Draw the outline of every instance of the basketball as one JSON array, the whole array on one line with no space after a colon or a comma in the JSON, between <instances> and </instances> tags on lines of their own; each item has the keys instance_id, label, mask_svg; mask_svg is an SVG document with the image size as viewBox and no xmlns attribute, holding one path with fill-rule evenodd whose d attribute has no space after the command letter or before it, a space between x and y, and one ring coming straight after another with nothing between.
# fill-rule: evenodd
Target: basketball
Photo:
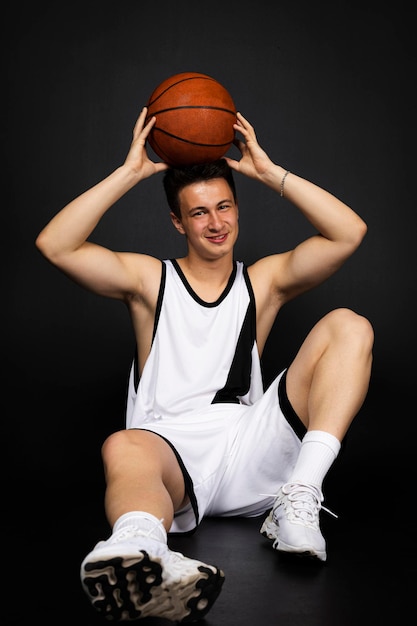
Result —
<instances>
[{"instance_id":1,"label":"basketball","mask_svg":"<svg viewBox=\"0 0 417 626\"><path fill-rule=\"evenodd\" d=\"M230 93L215 79L202 73L192 72L185 72L171 76L158 85L152 93L147 104L147 115L145 124L155 115L156 121L148 136L148 143L153 150L163 161L172 166L181 166L214 161L224 156L233 143L235 132L233 125L236 121L236 108Z\"/></svg>"}]
</instances>

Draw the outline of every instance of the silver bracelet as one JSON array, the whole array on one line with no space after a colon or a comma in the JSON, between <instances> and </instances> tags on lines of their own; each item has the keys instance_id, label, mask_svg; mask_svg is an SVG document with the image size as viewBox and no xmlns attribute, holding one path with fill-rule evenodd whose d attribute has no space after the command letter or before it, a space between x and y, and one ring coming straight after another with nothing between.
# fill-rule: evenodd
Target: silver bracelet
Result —
<instances>
[{"instance_id":1,"label":"silver bracelet","mask_svg":"<svg viewBox=\"0 0 417 626\"><path fill-rule=\"evenodd\" d=\"M283 197L284 197L284 186L287 175L290 173L290 170L287 170L284 174L281 181L280 188L280 196Z\"/></svg>"}]
</instances>

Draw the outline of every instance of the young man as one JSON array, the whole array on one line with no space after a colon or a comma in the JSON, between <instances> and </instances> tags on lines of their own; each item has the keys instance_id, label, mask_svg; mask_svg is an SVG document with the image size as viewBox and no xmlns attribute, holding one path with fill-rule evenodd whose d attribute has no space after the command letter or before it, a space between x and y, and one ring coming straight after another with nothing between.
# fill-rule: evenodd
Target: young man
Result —
<instances>
[{"instance_id":1,"label":"young man","mask_svg":"<svg viewBox=\"0 0 417 626\"><path fill-rule=\"evenodd\" d=\"M106 480L105 510L113 534L105 541L100 541L81 565L82 585L94 606L107 617L118 621L160 616L175 621L193 621L205 616L220 592L225 577L221 569L168 550L167 532L192 532L204 516L256 516L269 513L259 529L277 550L326 560L326 545L319 526L323 480L338 454L342 439L367 395L372 361L373 331L367 319L347 309L332 310L313 327L292 363L264 391L259 360L278 311L287 301L325 281L355 252L366 234L366 225L356 213L328 192L273 163L258 143L253 127L239 112L235 129L244 138L235 140L242 157L179 170L149 160L145 142L156 118L145 125L146 107L137 120L129 153L123 165L61 210L39 234L36 244L43 255L73 280L97 294L121 300L129 309L137 342L137 355L131 371L125 430L113 433L103 444L102 455ZM142 180L161 171L173 225L187 240L187 254L182 258L162 261L144 254L114 252L88 240L101 218L121 197ZM291 250L262 258L248 267L234 259L234 246L238 236L238 206L232 170L265 184L292 202L318 232Z\"/></svg>"}]
</instances>

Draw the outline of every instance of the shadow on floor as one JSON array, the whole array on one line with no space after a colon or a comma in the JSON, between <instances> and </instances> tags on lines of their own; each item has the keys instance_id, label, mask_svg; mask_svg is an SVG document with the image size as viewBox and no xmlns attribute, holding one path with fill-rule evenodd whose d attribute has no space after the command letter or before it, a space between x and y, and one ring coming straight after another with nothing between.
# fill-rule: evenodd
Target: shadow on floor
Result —
<instances>
[{"instance_id":1,"label":"shadow on floor","mask_svg":"<svg viewBox=\"0 0 417 626\"><path fill-rule=\"evenodd\" d=\"M191 557L217 565L224 570L226 578L221 594L206 618L197 623L206 626L352 626L359 623L388 624L407 622L412 603L416 569L415 561L396 547L408 535L406 527L397 526L395 536L389 532L390 521L381 504L379 511L373 505L367 512L362 505L359 518L355 513L336 520L322 513L322 529L327 541L328 561L323 563L282 555L273 550L271 542L261 536L259 530L263 518L205 519L193 536L174 536L170 538L170 547ZM3 613L2 624L25 626L57 626L62 623L72 626L102 626L108 623L90 605L79 584L79 566L85 555L99 539L107 538L109 532L105 520L97 514L97 505L68 513L66 518L58 510L56 519L50 516L42 531L23 534L11 541L10 546L15 544L9 581L15 597L8 597L7 604L9 615ZM168 626L172 622L154 618L139 620L140 626ZM396 503L391 503L390 512L394 511Z\"/></svg>"}]
</instances>

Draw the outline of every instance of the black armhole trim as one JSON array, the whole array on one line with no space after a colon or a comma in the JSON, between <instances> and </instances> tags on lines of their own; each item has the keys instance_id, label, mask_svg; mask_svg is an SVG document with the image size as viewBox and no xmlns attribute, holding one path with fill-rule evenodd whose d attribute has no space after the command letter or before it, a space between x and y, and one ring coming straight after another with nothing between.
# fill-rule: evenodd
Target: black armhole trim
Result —
<instances>
[{"instance_id":1,"label":"black armhole trim","mask_svg":"<svg viewBox=\"0 0 417 626\"><path fill-rule=\"evenodd\" d=\"M294 410L288 398L286 390L286 378L287 370L285 370L279 382L278 389L278 396L280 405L285 418L294 431L298 438L302 440L307 431L307 429Z\"/></svg>"},{"instance_id":2,"label":"black armhole trim","mask_svg":"<svg viewBox=\"0 0 417 626\"><path fill-rule=\"evenodd\" d=\"M166 281L166 272L167 270L165 262L162 262L162 269L161 276L160 285L157 302L155 316L153 333L152 340L154 339L156 332L159 320L162 307L162 303L165 289Z\"/></svg>"},{"instance_id":3,"label":"black armhole trim","mask_svg":"<svg viewBox=\"0 0 417 626\"><path fill-rule=\"evenodd\" d=\"M162 305L163 297L165 289L166 279L166 264L162 261L162 265L160 285L159 290L156 308L154 324L153 332L152 337L152 342L154 340L160 316ZM134 356L133 354L134 372L134 386L136 392L139 384L139 371L137 353L137 345L135 342Z\"/></svg>"},{"instance_id":4,"label":"black armhole trim","mask_svg":"<svg viewBox=\"0 0 417 626\"><path fill-rule=\"evenodd\" d=\"M249 277L247 265L243 265L243 275L248 291L250 299L253 309L253 322L255 330L256 330L256 303L252 285ZM255 338L256 340L256 335Z\"/></svg>"}]
</instances>

